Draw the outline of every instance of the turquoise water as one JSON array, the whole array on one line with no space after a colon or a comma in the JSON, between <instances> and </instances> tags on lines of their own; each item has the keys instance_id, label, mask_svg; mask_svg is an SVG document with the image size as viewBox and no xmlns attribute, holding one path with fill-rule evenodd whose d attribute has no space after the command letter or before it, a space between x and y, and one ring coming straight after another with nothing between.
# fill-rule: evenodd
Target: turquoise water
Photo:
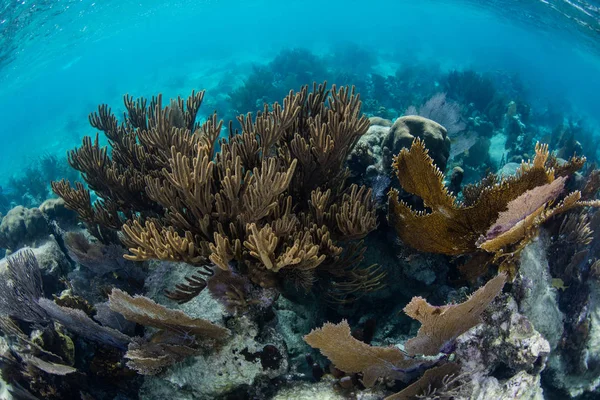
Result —
<instances>
[{"instance_id":1,"label":"turquoise water","mask_svg":"<svg viewBox=\"0 0 600 400\"><path fill-rule=\"evenodd\" d=\"M122 95L149 96L162 92L166 96L186 95L193 89L207 89L204 113L216 110L225 117L232 113L228 93L243 83L255 64L266 64L283 49L302 48L328 59L328 65L366 75L373 72L390 76L402 64L438 65L443 70L472 68L479 72L517 74L526 89L529 104L540 109L554 103L568 116L585 119L590 132L598 132L600 80L600 22L597 2L567 1L353 1L201 1L24 1L3 1L0 7L0 103L2 155L0 159L0 182L5 188L8 177L17 176L40 157L52 155L62 158L67 150L79 144L81 136L94 133L86 117L100 102L122 108ZM348 44L355 45L371 58L363 69L353 56L336 57Z\"/></svg>"}]
</instances>

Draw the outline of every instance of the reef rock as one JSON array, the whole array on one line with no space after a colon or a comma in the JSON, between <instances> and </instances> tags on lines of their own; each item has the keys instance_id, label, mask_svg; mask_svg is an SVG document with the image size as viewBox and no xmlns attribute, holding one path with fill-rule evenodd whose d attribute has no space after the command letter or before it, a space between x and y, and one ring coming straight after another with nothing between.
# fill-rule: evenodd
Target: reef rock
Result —
<instances>
[{"instance_id":1,"label":"reef rock","mask_svg":"<svg viewBox=\"0 0 600 400\"><path fill-rule=\"evenodd\" d=\"M369 120L370 126L375 126L390 127L394 124L391 120L379 117L370 117Z\"/></svg>"},{"instance_id":2,"label":"reef rock","mask_svg":"<svg viewBox=\"0 0 600 400\"><path fill-rule=\"evenodd\" d=\"M461 360L463 372L472 376L474 388L491 386L493 381L486 382L491 377L497 381L493 386L510 389L514 386L509 384L523 381L535 383L539 388L539 374L545 367L550 350L550 346L547 340L538 332L534 328L527 318L519 313L516 301L511 296L504 296L491 305L488 314L484 317L485 323L477 326L458 338L456 351L457 359ZM509 397L476 397L479 398L522 398L506 396ZM531 379L524 375L531 375Z\"/></svg>"},{"instance_id":3,"label":"reef rock","mask_svg":"<svg viewBox=\"0 0 600 400\"><path fill-rule=\"evenodd\" d=\"M557 290L552 287L552 278L549 272L549 267L546 255L546 250L548 246L548 240L547 235L541 234L538 239L528 245L521 253L519 275L517 282L520 296L519 300L521 313L527 317L533 325L548 341L552 349L556 348L563 333L563 315L558 306Z\"/></svg>"},{"instance_id":4,"label":"reef rock","mask_svg":"<svg viewBox=\"0 0 600 400\"><path fill-rule=\"evenodd\" d=\"M370 118L370 126L367 132L361 136L349 157L349 166L357 165L364 170L356 172L362 173L367 172L367 175L371 175L381 174L384 164L384 153L382 147L382 143L389 133L392 121L376 117ZM391 167L391 158L388 163Z\"/></svg>"},{"instance_id":5,"label":"reef rock","mask_svg":"<svg viewBox=\"0 0 600 400\"><path fill-rule=\"evenodd\" d=\"M151 272L145 281L145 295L153 300L170 308L178 309L184 312L192 318L201 318L217 324L224 324L224 318L228 313L222 303L211 296L208 290L204 290L190 301L182 304L179 304L169 299L165 295L165 290L171 290L178 284L195 271L195 267L182 262L170 262L166 261L150 260L148 265Z\"/></svg>"},{"instance_id":6,"label":"reef rock","mask_svg":"<svg viewBox=\"0 0 600 400\"><path fill-rule=\"evenodd\" d=\"M140 399L152 400L176 399L214 399L232 393L245 393L255 386L259 387L262 381L274 378L287 372L289 364L286 346L283 338L270 326L260 328L251 318L252 314L242 316L230 318L227 325L233 335L228 341L218 348L209 349L205 354L189 358L183 362L173 366L157 376L147 376L140 391ZM225 324L225 317L230 315L226 308L206 290L187 303L177 304L164 296L164 289L171 289L195 268L187 264L159 261L149 261L150 268L153 272L146 281L147 296L174 309L182 310L191 317L202 318L218 324Z\"/></svg>"},{"instance_id":7,"label":"reef rock","mask_svg":"<svg viewBox=\"0 0 600 400\"><path fill-rule=\"evenodd\" d=\"M301 304L294 303L283 296L279 296L278 300L275 303L273 309L277 317L277 330L282 336L287 348L290 365L298 369L302 369L302 367L309 367L304 356L311 351L311 347L304 341L303 337L310 332L317 323L315 320L317 316L315 312L308 307Z\"/></svg>"},{"instance_id":8,"label":"reef rock","mask_svg":"<svg viewBox=\"0 0 600 400\"><path fill-rule=\"evenodd\" d=\"M588 334L583 336L587 339L579 349L570 349L566 351L579 352L579 356L574 358L579 360L578 366L570 362L558 351L553 353L548 363L547 380L549 384L567 394L572 398L575 398L582 395L586 392L598 391L600 387L600 282L591 278L588 282L589 289L588 316L587 321L581 325L588 328Z\"/></svg>"},{"instance_id":9,"label":"reef rock","mask_svg":"<svg viewBox=\"0 0 600 400\"><path fill-rule=\"evenodd\" d=\"M28 209L21 206L17 206L8 212L0 224L0 247L5 248L13 252L25 246L35 247L47 239L49 232L47 220L39 209L35 208Z\"/></svg>"},{"instance_id":10,"label":"reef rock","mask_svg":"<svg viewBox=\"0 0 600 400\"><path fill-rule=\"evenodd\" d=\"M222 347L210 349L206 355L191 358L170 368L158 376L147 376L140 390L140 399L150 400L179 399L215 399L230 393L244 393L255 386L260 386L261 379L268 380L286 373L289 366L283 341L276 336L273 330L260 331L255 323L245 316L232 321L229 327L234 334Z\"/></svg>"},{"instance_id":11,"label":"reef rock","mask_svg":"<svg viewBox=\"0 0 600 400\"><path fill-rule=\"evenodd\" d=\"M544 400L543 391L540 384L540 375L531 375L522 371L502 383L497 379L493 377L487 377L477 380L476 376L473 377L473 392L469 398L472 400L512 400L516 399L525 400Z\"/></svg>"},{"instance_id":12,"label":"reef rock","mask_svg":"<svg viewBox=\"0 0 600 400\"><path fill-rule=\"evenodd\" d=\"M44 290L45 293L54 293L59 292L62 285L59 281L70 272L72 268L71 262L70 262L58 243L51 235L50 238L42 245L32 250L37 260L41 271Z\"/></svg>"},{"instance_id":13,"label":"reef rock","mask_svg":"<svg viewBox=\"0 0 600 400\"><path fill-rule=\"evenodd\" d=\"M435 164L441 171L445 171L450 152L451 142L444 127L436 122L420 116L411 115L398 118L390 129L387 136L383 142L383 146L388 148L394 154L398 154L402 148L410 148L414 139L418 137L424 140L427 149Z\"/></svg>"},{"instance_id":14,"label":"reef rock","mask_svg":"<svg viewBox=\"0 0 600 400\"><path fill-rule=\"evenodd\" d=\"M53 199L49 199L43 202L39 207L39 209L49 220L56 221L61 228L66 229L70 227L74 227L77 223L77 213L65 207L65 201L61 198L55 198Z\"/></svg>"}]
</instances>

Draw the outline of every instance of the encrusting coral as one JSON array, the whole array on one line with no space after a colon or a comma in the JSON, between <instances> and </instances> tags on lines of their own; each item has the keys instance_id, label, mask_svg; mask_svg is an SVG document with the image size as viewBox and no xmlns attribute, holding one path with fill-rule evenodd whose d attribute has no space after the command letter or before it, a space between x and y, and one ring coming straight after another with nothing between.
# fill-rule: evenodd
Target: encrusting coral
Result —
<instances>
[{"instance_id":1,"label":"encrusting coral","mask_svg":"<svg viewBox=\"0 0 600 400\"><path fill-rule=\"evenodd\" d=\"M74 189L67 181L53 182L53 188L69 208L76 210L91 232L102 241L116 241L116 231L122 229L122 240L131 253L126 258L137 261L156 259L185 262L198 266L200 271L167 295L180 302L188 301L203 289L210 274L210 263L223 270L234 268L250 277L255 284L265 287L277 285L284 279L298 279L296 286L309 287L318 275L329 275L336 282L372 290L378 286L372 281L381 279L381 274L356 273L356 263L350 267L340 264L342 260L361 254L361 246L346 246L341 243L360 240L377 227L371 191L364 187L346 185L348 170L343 164L358 139L368 130L369 120L360 114L361 101L353 89L314 84L311 92L306 85L298 93L291 92L281 104L266 105L261 113L238 116L242 132L234 131L230 123L229 139L219 141L222 125L213 114L202 124L194 122L205 92L194 93L185 101L179 98L164 108L160 95L149 102L125 96L126 120L120 124L107 106L100 106L98 112L90 116L91 125L106 133L112 151L99 145L98 139L85 138L81 147L69 153L69 163L80 172L90 188L100 198L92 205L89 190L77 182ZM354 282L359 278L369 283Z\"/></svg>"}]
</instances>

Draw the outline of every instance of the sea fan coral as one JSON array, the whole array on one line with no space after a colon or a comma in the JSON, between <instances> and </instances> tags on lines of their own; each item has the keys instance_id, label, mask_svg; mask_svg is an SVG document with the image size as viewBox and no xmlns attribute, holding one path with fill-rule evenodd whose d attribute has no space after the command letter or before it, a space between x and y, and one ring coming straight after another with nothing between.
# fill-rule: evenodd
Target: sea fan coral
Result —
<instances>
[{"instance_id":1,"label":"sea fan coral","mask_svg":"<svg viewBox=\"0 0 600 400\"><path fill-rule=\"evenodd\" d=\"M443 176L440 170L436 168L428 154L423 141L416 139L410 149L403 149L395 159L394 164L400 184L405 191L418 196L423 200L426 210L416 211L403 201L399 201L399 193L395 190L390 191L390 218L403 242L418 250L453 255L476 252L479 238L486 233L498 218L499 214L507 209L509 203L528 191L554 181L555 177L565 176L582 164L581 159L573 159L558 171L546 165L550 155L547 146L540 145L536 146L536 156L532 162L522 164L516 175L503 179L488 186L482 185L478 191L478 198L469 205L459 203L443 184Z\"/></svg>"},{"instance_id":2,"label":"sea fan coral","mask_svg":"<svg viewBox=\"0 0 600 400\"><path fill-rule=\"evenodd\" d=\"M314 330L303 338L311 346L318 349L339 369L347 373L363 372L363 383L368 387L373 386L377 379L387 377L394 379L399 378L401 370L407 370L422 363L418 360L411 360L399 349L395 347L381 347L371 346L352 337L348 322L344 320L338 324L327 323L320 328Z\"/></svg>"}]
</instances>

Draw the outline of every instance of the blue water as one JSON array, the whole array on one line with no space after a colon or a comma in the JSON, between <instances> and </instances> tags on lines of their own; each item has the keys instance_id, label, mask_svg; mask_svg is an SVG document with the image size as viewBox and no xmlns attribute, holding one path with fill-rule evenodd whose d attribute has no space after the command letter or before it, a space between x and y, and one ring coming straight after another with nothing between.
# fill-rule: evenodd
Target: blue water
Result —
<instances>
[{"instance_id":1,"label":"blue water","mask_svg":"<svg viewBox=\"0 0 600 400\"><path fill-rule=\"evenodd\" d=\"M341 46L356 45L370 53L375 61L368 71L390 76L403 63L438 64L442 70L469 68L482 72L517 74L526 87L530 104L544 108L548 103L559 104L570 116L585 117L591 132L599 132L600 118L600 28L598 2L517 0L508 1L346 0L291 0L281 1L257 0L236 1L220 0L195 1L179 0L15 1L2 0L0 5L0 140L2 151L0 158L0 186L10 177L19 174L41 156L50 154L63 157L65 152L79 143L82 136L94 133L86 117L100 103L107 103L120 111L124 93L147 97L161 92L166 96L187 95L193 89L208 89L203 112L229 113L227 95L244 81L254 65L268 63L281 49L302 47L318 55L334 54ZM330 62L349 69L359 64L356 60L333 57Z\"/></svg>"}]
</instances>

